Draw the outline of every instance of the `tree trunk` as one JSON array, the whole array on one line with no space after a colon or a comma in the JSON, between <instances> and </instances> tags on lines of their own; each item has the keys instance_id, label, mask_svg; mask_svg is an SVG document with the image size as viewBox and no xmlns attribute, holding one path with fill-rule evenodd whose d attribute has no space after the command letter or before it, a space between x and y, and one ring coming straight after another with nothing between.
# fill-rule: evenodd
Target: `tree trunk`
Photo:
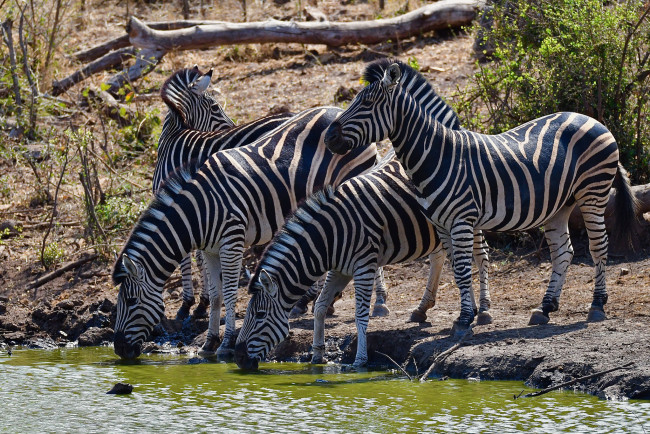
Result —
<instances>
[{"instance_id":1,"label":"tree trunk","mask_svg":"<svg viewBox=\"0 0 650 434\"><path fill-rule=\"evenodd\" d=\"M222 45L250 43L286 43L325 44L329 46L339 46L351 43L374 44L390 39L395 40L421 34L429 31L467 25L474 19L483 2L479 0L442 0L398 17L368 21L335 23L331 22L295 22L273 21L242 23L221 23L167 31L160 31L151 28L133 16L129 25L129 39L133 45L140 48L157 49L166 51L204 48Z\"/></svg>"}]
</instances>

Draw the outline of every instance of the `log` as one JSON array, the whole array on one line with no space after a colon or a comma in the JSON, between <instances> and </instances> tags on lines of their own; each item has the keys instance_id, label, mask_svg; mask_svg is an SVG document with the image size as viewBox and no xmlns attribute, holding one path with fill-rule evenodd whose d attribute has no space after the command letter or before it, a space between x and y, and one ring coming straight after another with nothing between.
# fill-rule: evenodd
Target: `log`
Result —
<instances>
[{"instance_id":1,"label":"log","mask_svg":"<svg viewBox=\"0 0 650 434\"><path fill-rule=\"evenodd\" d=\"M128 33L88 49L79 51L73 54L72 58L78 62L87 62L92 61L114 50L130 46ZM205 20L179 20L177 21L171 21L149 22L145 24L149 27L158 30L172 30L202 25L220 23L219 21Z\"/></svg>"},{"instance_id":2,"label":"log","mask_svg":"<svg viewBox=\"0 0 650 434\"><path fill-rule=\"evenodd\" d=\"M127 47L108 54L93 62L63 79L59 81L53 81L52 86L52 95L57 96L63 93L71 87L90 76L99 72L120 66L127 60L134 57L136 52L135 48L131 47Z\"/></svg>"},{"instance_id":3,"label":"log","mask_svg":"<svg viewBox=\"0 0 650 434\"><path fill-rule=\"evenodd\" d=\"M239 23L229 23L225 22L167 31L153 29L135 17L131 18L129 26L129 39L134 46L145 49L170 50L181 50L205 48L221 45L249 43L286 43L323 44L335 47L351 43L373 44L391 39L395 40L405 38L435 30L458 27L469 24L476 16L479 9L484 3L480 0L442 0L398 17L368 21L335 23L331 22L288 22L272 20L261 22Z\"/></svg>"},{"instance_id":4,"label":"log","mask_svg":"<svg viewBox=\"0 0 650 434\"><path fill-rule=\"evenodd\" d=\"M133 65L110 78L106 83L110 86L107 91L114 96L117 96L120 88L129 83L131 83L152 71L155 67L163 58L167 51L158 49L143 49L141 50L137 50L136 61Z\"/></svg>"}]
</instances>

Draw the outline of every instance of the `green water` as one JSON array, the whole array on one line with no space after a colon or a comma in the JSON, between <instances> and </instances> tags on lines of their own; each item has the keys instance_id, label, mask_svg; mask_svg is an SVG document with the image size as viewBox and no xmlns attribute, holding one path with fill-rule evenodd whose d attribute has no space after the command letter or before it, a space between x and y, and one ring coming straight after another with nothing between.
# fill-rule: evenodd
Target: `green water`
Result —
<instances>
[{"instance_id":1,"label":"green water","mask_svg":"<svg viewBox=\"0 0 650 434\"><path fill-rule=\"evenodd\" d=\"M521 382L473 382L462 380L411 382L387 371L342 372L337 365L313 367L301 364L262 364L259 373L243 373L234 364L198 363L199 359L182 356L155 355L142 357L136 364L122 364L109 348L71 348L55 350L14 350L12 357L0 351L0 432L170 432L174 431L247 432L515 432L639 432L650 431L650 402L641 401L615 402L599 400L592 396L570 392L553 392L537 398L513 400L513 395L525 388ZM133 394L120 396L104 394L117 382L127 382L135 386Z\"/></svg>"}]
</instances>

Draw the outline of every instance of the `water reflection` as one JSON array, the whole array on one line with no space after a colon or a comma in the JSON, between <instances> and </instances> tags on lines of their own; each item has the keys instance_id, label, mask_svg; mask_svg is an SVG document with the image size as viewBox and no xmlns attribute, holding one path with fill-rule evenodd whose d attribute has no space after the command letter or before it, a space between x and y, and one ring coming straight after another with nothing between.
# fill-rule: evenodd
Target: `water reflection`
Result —
<instances>
[{"instance_id":1,"label":"water reflection","mask_svg":"<svg viewBox=\"0 0 650 434\"><path fill-rule=\"evenodd\" d=\"M234 364L208 362L188 356L159 355L139 358L135 363L123 363L107 348L66 349L52 351L16 350L12 357L0 357L0 432L111 431L131 432L152 431L211 431L227 429L231 432L265 431L352 432L412 432L419 431L452 432L643 432L650 429L650 402L606 402L587 395L565 392L552 393L541 397L514 401L511 397L525 387L520 382L469 382L460 380L412 382L386 371L346 372L336 365L262 364L258 373L240 371ZM134 384L133 394L122 396L104 394L118 381Z\"/></svg>"}]
</instances>

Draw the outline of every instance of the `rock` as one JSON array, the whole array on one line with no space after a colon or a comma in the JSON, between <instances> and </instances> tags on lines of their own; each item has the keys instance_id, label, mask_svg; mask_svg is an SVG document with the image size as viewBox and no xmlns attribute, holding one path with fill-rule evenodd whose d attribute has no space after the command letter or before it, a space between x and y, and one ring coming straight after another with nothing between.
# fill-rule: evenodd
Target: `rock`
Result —
<instances>
[{"instance_id":1,"label":"rock","mask_svg":"<svg viewBox=\"0 0 650 434\"><path fill-rule=\"evenodd\" d=\"M312 21L325 22L329 21L325 13L319 9L313 6L305 5L303 12L307 21Z\"/></svg>"},{"instance_id":2,"label":"rock","mask_svg":"<svg viewBox=\"0 0 650 434\"><path fill-rule=\"evenodd\" d=\"M112 388L112 389L105 393L110 394L131 394L133 390L133 386L131 384L125 383L116 383Z\"/></svg>"},{"instance_id":3,"label":"rock","mask_svg":"<svg viewBox=\"0 0 650 434\"><path fill-rule=\"evenodd\" d=\"M26 346L30 349L44 349L49 350L58 348L58 345L51 338L47 337L45 338L34 338L30 339L26 342Z\"/></svg>"},{"instance_id":4,"label":"rock","mask_svg":"<svg viewBox=\"0 0 650 434\"><path fill-rule=\"evenodd\" d=\"M621 268L619 273L619 277L625 276L629 274L630 273L630 269L628 268Z\"/></svg>"},{"instance_id":5,"label":"rock","mask_svg":"<svg viewBox=\"0 0 650 434\"><path fill-rule=\"evenodd\" d=\"M1 314L5 313L7 309L8 299L7 297L0 297L0 314Z\"/></svg>"},{"instance_id":6,"label":"rock","mask_svg":"<svg viewBox=\"0 0 650 434\"><path fill-rule=\"evenodd\" d=\"M111 313L115 306L114 302L107 298L105 298L101 303L97 309L101 312L108 314Z\"/></svg>"},{"instance_id":7,"label":"rock","mask_svg":"<svg viewBox=\"0 0 650 434\"><path fill-rule=\"evenodd\" d=\"M113 340L114 331L110 328L106 328L90 327L78 337L78 344L80 347L85 346L95 346L100 345L104 342L109 342Z\"/></svg>"}]
</instances>

